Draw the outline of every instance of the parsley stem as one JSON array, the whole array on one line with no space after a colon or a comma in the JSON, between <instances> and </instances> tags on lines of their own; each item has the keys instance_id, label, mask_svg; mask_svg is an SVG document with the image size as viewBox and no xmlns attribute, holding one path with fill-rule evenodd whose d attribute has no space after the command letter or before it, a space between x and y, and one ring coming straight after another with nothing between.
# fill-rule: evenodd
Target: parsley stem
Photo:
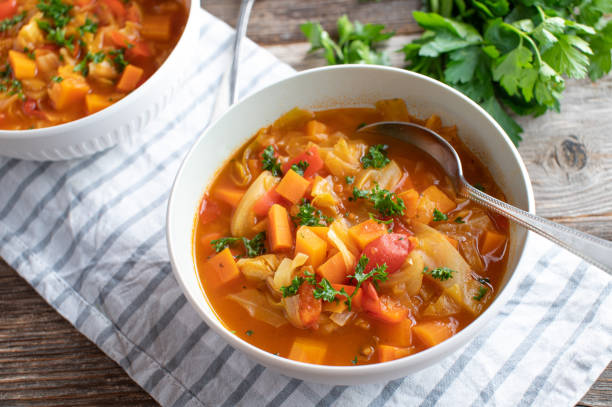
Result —
<instances>
[{"instance_id":1,"label":"parsley stem","mask_svg":"<svg viewBox=\"0 0 612 407\"><path fill-rule=\"evenodd\" d=\"M538 67L542 67L543 63L539 50L537 46L530 36L508 23L502 22L501 24L505 27L514 32L519 36L520 46L524 45L523 44L523 37L528 42L533 49L537 59Z\"/></svg>"}]
</instances>

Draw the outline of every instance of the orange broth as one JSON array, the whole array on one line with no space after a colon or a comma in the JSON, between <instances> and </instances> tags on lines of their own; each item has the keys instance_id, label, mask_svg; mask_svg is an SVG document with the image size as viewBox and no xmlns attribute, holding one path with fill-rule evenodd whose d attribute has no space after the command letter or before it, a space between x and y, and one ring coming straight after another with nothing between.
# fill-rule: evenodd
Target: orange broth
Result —
<instances>
[{"instance_id":1,"label":"orange broth","mask_svg":"<svg viewBox=\"0 0 612 407\"><path fill-rule=\"evenodd\" d=\"M456 333L476 318L492 301L505 271L508 226L505 221L470 202L456 196L441 168L429 156L396 140L355 133L361 125L386 120L412 121L433 128L453 144L461 156L467 179L502 200L504 196L484 166L461 144L454 126L443 127L437 115L424 120L410 116L402 100L379 101L374 108L347 108L312 112L294 109L266 128L262 129L234 155L217 176L202 201L201 210L196 220L194 235L194 252L197 270L205 295L222 323L239 337L268 352L301 361L329 365L349 365L383 362L421 351ZM242 270L223 283L219 273L226 273L236 261L240 264L246 253L241 240L228 247L231 253L224 268L215 267L219 258L210 240L232 236L231 219L237 213L238 198L228 198L226 191L236 191L239 198L262 172L262 152L268 146L273 146L278 160L283 163L315 145L325 164L316 173L331 182L333 194L339 202L334 207L318 206L312 190L315 177L306 180L310 182L305 196L326 219L323 223L339 222L349 227L368 221L371 215L392 223L382 224L402 240L406 237L413 246L401 269L391 272L387 277L403 275L410 276L403 285L380 280L375 288L379 301L386 296L396 313L382 312L379 304L369 297L368 305L345 307L343 312L353 312L343 327L332 320L327 309L346 301L346 297L337 296L338 301L304 299L302 292L321 284L322 275L316 267L301 266L292 271L291 278L305 277L314 272L316 281L302 282L297 295L284 297L274 285L274 266L269 278L246 278ZM433 185L457 206L445 214L448 219L428 222L435 232L417 224L415 217L381 215L368 199L353 199L353 189L366 171L384 171L385 167L364 169L362 163L349 175L340 174L330 160L330 153L341 140L357 143L365 154L371 146L386 144L386 157L399 167L400 177L391 187L397 196L410 189L416 190L424 206L423 190ZM472 290L468 296L457 297L457 289L445 287L424 268L415 271L420 253L433 232L432 244L439 244L440 237L447 236L456 241L455 259L459 256L469 267L470 277L464 285ZM277 315L291 320L291 308L281 306L289 298L298 298L298 319L276 327L250 315L246 308L227 296L246 291L260 293ZM279 259L296 257L296 231L302 219L296 217L303 200L294 204L285 200L281 204L291 216L291 248L274 252ZM265 252L271 254L270 222L265 215L254 218L253 223L258 223L246 238L250 239L260 230L266 231ZM322 311L308 326L300 326L305 320L301 310L319 300ZM489 253L481 253L487 233L501 238ZM351 267L346 266L346 275L353 275L362 251L353 249L355 261ZM415 295L406 294L408 284L417 284L421 277L421 282ZM326 261L338 251L327 240ZM355 279L345 278L344 285L357 285ZM405 316L389 322L389 318L398 313ZM456 270L448 281L459 280ZM346 245L359 247L354 238ZM360 287L364 299L366 291L365 282ZM352 185L345 177L354 176ZM260 221L269 222L266 229ZM342 239L351 239L350 234Z\"/></svg>"}]
</instances>

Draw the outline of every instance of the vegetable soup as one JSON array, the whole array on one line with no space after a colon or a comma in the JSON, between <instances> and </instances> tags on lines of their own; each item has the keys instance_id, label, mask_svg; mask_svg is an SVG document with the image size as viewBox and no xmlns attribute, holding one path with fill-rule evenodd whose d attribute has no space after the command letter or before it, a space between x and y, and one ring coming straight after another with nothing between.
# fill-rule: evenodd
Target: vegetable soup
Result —
<instances>
[{"instance_id":1,"label":"vegetable soup","mask_svg":"<svg viewBox=\"0 0 612 407\"><path fill-rule=\"evenodd\" d=\"M381 100L371 108L346 108L312 112L296 108L261 130L232 157L217 175L201 202L200 211L196 217L193 243L197 269L205 295L222 323L234 334L269 353L308 363L349 366L390 361L432 347L457 333L486 309L495 296L505 270L509 229L506 220L458 196L440 167L428 155L398 140L357 132L365 124L389 120L416 122L435 130L458 149L468 181L500 199L505 198L484 166L460 143L455 126L443 126L440 116L418 119L409 113L402 99Z\"/></svg>"},{"instance_id":2,"label":"vegetable soup","mask_svg":"<svg viewBox=\"0 0 612 407\"><path fill-rule=\"evenodd\" d=\"M187 10L182 2L174 0L3 0L0 3L0 129L13 130L46 127L68 122L96 112L107 107L121 99L143 83L161 66L180 37L187 19Z\"/></svg>"}]
</instances>

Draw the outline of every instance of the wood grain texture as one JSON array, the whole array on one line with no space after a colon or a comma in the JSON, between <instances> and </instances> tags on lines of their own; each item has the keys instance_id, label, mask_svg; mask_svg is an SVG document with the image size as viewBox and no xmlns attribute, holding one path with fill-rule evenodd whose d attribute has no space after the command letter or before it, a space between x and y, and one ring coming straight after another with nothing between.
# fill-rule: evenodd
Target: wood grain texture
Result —
<instances>
[{"instance_id":1,"label":"wood grain texture","mask_svg":"<svg viewBox=\"0 0 612 407\"><path fill-rule=\"evenodd\" d=\"M127 376L125 372L51 308L16 272L0 260L0 406L42 405L49 406L113 405L153 406L158 404ZM549 114L539 118L523 118L519 120L525 129L525 140L521 145L520 151L533 181L538 213L559 222L612 240L612 124L612 77L593 85L588 82L571 81L565 94L562 115ZM260 44L268 44L267 49L298 70L324 65L324 61L318 55L306 55L310 45L304 43L298 25L307 20L321 21L324 27L334 33L336 19L344 13L363 22L384 23L401 34L413 33L418 30L410 15L411 10L420 7L420 0L387 0L364 2L356 0L260 0L255 3L248 32L249 37ZM610 364L579 404L583 406L612 406L612 364ZM209 12L234 25L239 7L239 0L204 0L204 6ZM386 43L386 49L394 51L410 40L409 36L401 35ZM403 65L401 54L391 53L393 66Z\"/></svg>"},{"instance_id":2,"label":"wood grain texture","mask_svg":"<svg viewBox=\"0 0 612 407\"><path fill-rule=\"evenodd\" d=\"M247 35L255 41L264 45L304 41L304 37L300 31L299 25L307 21L317 21L332 34L336 33L336 19L345 13L351 18L366 23L384 23L389 30L393 30L400 34L414 33L420 30L411 15L411 11L421 7L421 0L393 0L369 1L347 0L310 0L306 1L292 0L261 0L255 2L249 23ZM236 24L240 2L223 0L203 0L204 8L233 26Z\"/></svg>"}]
</instances>

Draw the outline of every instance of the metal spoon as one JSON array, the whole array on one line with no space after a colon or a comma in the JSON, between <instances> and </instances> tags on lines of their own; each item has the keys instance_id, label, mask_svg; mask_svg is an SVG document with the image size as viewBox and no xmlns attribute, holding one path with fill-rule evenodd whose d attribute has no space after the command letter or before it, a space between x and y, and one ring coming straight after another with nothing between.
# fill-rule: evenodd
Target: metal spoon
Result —
<instances>
[{"instance_id":1,"label":"metal spoon","mask_svg":"<svg viewBox=\"0 0 612 407\"><path fill-rule=\"evenodd\" d=\"M213 109L212 118L213 120L217 118L227 110L237 100L237 77L240 58L241 44L242 40L246 34L247 27L252 7L255 0L242 0L233 44L233 50L231 66L229 70L223 75Z\"/></svg>"},{"instance_id":2,"label":"metal spoon","mask_svg":"<svg viewBox=\"0 0 612 407\"><path fill-rule=\"evenodd\" d=\"M543 236L609 273L612 274L612 242L593 236L559 224L522 210L490 196L470 185L464 177L461 163L458 155L454 148L444 139L432 130L416 124L401 122L379 122L362 127L358 132L364 132L394 137L415 146L432 156L441 166L449 177L459 195L469 199L512 220L530 230Z\"/></svg>"}]
</instances>

